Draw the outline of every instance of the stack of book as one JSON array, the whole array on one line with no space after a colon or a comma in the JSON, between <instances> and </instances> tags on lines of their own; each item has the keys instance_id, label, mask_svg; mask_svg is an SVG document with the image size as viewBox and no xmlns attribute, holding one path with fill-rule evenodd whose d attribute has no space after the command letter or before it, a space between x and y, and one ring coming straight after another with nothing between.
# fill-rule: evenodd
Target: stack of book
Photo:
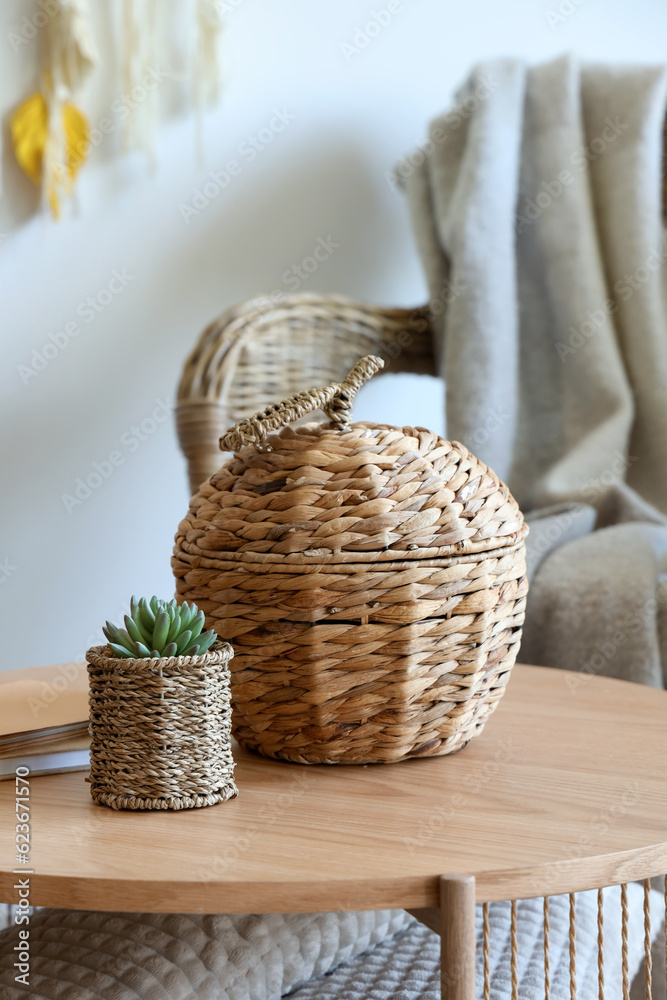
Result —
<instances>
[{"instance_id":1,"label":"stack of book","mask_svg":"<svg viewBox=\"0 0 667 1000\"><path fill-rule=\"evenodd\" d=\"M50 669L47 679L37 679L45 676L40 670L11 671L0 675L0 780L15 776L17 768L27 768L32 776L55 771L85 770L89 767L88 704L86 669L85 664L68 664Z\"/></svg>"}]
</instances>

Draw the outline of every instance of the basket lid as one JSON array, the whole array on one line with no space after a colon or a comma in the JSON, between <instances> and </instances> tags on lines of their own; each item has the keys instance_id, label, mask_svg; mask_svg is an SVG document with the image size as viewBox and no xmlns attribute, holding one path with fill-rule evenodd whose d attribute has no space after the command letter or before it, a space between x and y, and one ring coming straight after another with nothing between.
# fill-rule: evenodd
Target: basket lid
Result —
<instances>
[{"instance_id":1,"label":"basket lid","mask_svg":"<svg viewBox=\"0 0 667 1000\"><path fill-rule=\"evenodd\" d=\"M357 385L351 389L348 380L368 360L364 358L326 403L321 398L331 387L318 391L313 405L304 404L305 392L242 422L221 438L221 448L236 448L234 456L198 490L178 536L182 548L200 556L258 561L368 562L456 556L510 547L523 540L528 530L520 510L506 485L461 443L447 440L426 429L363 422L347 423L353 393L368 374L357 372ZM271 435L266 432L320 405L333 422L286 426ZM373 359L373 372L383 365L379 359Z\"/></svg>"}]
</instances>

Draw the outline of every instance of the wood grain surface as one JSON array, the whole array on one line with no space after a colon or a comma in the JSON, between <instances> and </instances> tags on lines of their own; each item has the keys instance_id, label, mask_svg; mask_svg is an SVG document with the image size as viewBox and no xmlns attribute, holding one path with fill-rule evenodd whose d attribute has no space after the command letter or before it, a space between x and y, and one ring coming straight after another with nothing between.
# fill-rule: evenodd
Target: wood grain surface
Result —
<instances>
[{"instance_id":1,"label":"wood grain surface","mask_svg":"<svg viewBox=\"0 0 667 1000\"><path fill-rule=\"evenodd\" d=\"M178 813L120 813L93 804L83 773L35 777L31 782L31 903L85 909L168 912L284 912L438 906L440 874L452 871L475 875L477 900L503 899L583 889L659 874L667 871L667 693L619 681L519 665L513 672L506 695L482 735L456 755L384 765L356 766L299 765L259 758L237 748L239 798L217 806ZM16 902L14 785L6 781L0 788L0 901Z\"/></svg>"}]
</instances>

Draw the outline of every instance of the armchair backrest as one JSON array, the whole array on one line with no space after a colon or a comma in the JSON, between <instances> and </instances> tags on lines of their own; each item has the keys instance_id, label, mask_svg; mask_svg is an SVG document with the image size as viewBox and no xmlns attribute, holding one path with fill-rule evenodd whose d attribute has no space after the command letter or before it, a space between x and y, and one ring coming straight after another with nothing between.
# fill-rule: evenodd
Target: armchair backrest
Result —
<instances>
[{"instance_id":1,"label":"armchair backrest","mask_svg":"<svg viewBox=\"0 0 667 1000\"><path fill-rule=\"evenodd\" d=\"M343 297L311 294L285 296L278 304L265 297L247 301L227 311L205 329L185 364L178 390L176 416L179 441L187 460L191 493L219 468L223 461L218 442L225 430L235 422L302 389L342 380L355 363L366 354L379 354L385 361L387 370L435 374L428 307L411 309L387 308L354 302Z\"/></svg>"}]
</instances>

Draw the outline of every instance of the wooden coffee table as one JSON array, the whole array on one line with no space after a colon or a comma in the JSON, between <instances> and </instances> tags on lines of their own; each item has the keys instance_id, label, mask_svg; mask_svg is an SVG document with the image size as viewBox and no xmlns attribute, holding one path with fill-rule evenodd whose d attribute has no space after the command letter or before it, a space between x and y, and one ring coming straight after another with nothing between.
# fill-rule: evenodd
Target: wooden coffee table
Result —
<instances>
[{"instance_id":1,"label":"wooden coffee table","mask_svg":"<svg viewBox=\"0 0 667 1000\"><path fill-rule=\"evenodd\" d=\"M442 929L443 978L451 1000L474 998L475 903L572 892L657 876L667 871L667 693L624 682L517 664L504 697L481 736L456 755L385 765L355 766L306 766L263 759L236 748L238 798L214 807L175 813L116 812L93 804L83 772L39 777L30 780L31 848L30 902L35 905L81 909L166 912L309 912L403 907ZM0 902L16 903L14 783L0 782ZM85 685L85 671L75 683Z\"/></svg>"}]
</instances>

